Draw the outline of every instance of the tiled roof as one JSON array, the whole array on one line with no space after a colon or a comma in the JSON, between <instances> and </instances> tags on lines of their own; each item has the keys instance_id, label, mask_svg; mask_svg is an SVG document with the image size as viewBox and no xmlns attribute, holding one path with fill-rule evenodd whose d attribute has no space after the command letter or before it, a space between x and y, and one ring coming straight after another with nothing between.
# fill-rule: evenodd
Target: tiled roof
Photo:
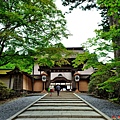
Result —
<instances>
[{"instance_id":1,"label":"tiled roof","mask_svg":"<svg viewBox=\"0 0 120 120\"><path fill-rule=\"evenodd\" d=\"M77 75L75 74L80 75L90 75L95 71L92 67L83 71L78 71L73 75Z\"/></svg>"}]
</instances>

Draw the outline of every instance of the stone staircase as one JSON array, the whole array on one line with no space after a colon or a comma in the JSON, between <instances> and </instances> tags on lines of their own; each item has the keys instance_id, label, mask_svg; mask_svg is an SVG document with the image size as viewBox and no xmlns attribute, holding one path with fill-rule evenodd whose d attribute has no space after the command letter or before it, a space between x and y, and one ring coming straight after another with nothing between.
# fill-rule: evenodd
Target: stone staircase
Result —
<instances>
[{"instance_id":1,"label":"stone staircase","mask_svg":"<svg viewBox=\"0 0 120 120\"><path fill-rule=\"evenodd\" d=\"M50 94L46 95L45 97L41 99L30 107L24 112L19 115L15 120L108 120L104 118L99 114L99 113L95 111L83 101L77 97L71 92L60 92L60 96L57 96L57 94L58 93L54 92L51 97Z\"/></svg>"}]
</instances>

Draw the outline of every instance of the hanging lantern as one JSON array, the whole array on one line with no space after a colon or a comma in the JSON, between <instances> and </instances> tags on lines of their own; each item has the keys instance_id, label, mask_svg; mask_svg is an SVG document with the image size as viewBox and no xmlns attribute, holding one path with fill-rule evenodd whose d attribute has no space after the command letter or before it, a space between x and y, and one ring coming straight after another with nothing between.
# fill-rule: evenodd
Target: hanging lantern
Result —
<instances>
[{"instance_id":1,"label":"hanging lantern","mask_svg":"<svg viewBox=\"0 0 120 120\"><path fill-rule=\"evenodd\" d=\"M79 75L75 75L75 80L76 82L80 80L80 76Z\"/></svg>"},{"instance_id":2,"label":"hanging lantern","mask_svg":"<svg viewBox=\"0 0 120 120\"><path fill-rule=\"evenodd\" d=\"M42 77L42 81L45 82L46 82L46 76L44 74Z\"/></svg>"}]
</instances>

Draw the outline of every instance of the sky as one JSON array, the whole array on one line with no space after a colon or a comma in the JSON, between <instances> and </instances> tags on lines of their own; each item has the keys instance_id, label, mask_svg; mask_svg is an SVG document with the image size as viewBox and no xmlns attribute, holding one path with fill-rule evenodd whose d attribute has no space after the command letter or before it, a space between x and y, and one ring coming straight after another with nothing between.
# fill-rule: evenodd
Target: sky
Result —
<instances>
[{"instance_id":1,"label":"sky","mask_svg":"<svg viewBox=\"0 0 120 120\"><path fill-rule=\"evenodd\" d=\"M73 35L68 37L70 38L66 39L63 39L62 42L65 46L66 47L81 47L82 42L83 43L89 38L95 37L95 35L94 30L98 28L98 23L100 23L101 19L99 12L94 10L95 11L83 11L78 8L79 9L75 9L71 12L73 13L66 14L65 17L67 21L67 28L70 32ZM56 0L56 2L55 2L58 9L62 10L63 13L67 12L68 10L69 12L69 7L66 7L62 6L61 0Z\"/></svg>"}]
</instances>

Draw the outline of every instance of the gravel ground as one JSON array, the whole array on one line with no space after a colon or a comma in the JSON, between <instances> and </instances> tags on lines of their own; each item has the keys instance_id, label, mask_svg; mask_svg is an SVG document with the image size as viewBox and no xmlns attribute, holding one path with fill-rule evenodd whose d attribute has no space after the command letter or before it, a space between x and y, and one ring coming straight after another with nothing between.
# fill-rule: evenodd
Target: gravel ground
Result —
<instances>
[{"instance_id":1,"label":"gravel ground","mask_svg":"<svg viewBox=\"0 0 120 120\"><path fill-rule=\"evenodd\" d=\"M95 97L84 94L77 94L84 99L92 105L104 113L110 117L115 116L116 116L116 119L119 115L120 117L120 105L115 103L111 103L110 101L102 99L96 98Z\"/></svg>"},{"instance_id":2,"label":"gravel ground","mask_svg":"<svg viewBox=\"0 0 120 120\"><path fill-rule=\"evenodd\" d=\"M25 107L27 106L42 96L27 96L29 97L24 97L13 100L7 103L1 104L0 107L0 120L5 120L12 116L16 113L21 110Z\"/></svg>"}]
</instances>

